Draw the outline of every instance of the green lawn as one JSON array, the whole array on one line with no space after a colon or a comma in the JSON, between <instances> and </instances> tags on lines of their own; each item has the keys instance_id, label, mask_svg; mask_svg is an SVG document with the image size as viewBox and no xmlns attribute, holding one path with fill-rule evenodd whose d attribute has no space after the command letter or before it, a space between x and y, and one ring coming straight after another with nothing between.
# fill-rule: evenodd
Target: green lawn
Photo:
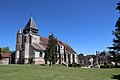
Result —
<instances>
[{"instance_id":1,"label":"green lawn","mask_svg":"<svg viewBox=\"0 0 120 80\"><path fill-rule=\"evenodd\" d=\"M33 65L0 65L0 80L114 80L116 79L111 79L112 75L116 75L120 74L120 68L116 69L100 69L94 68L90 69L89 67L89 69L81 68L72 68L58 65L50 67L49 66ZM117 78L116 80L118 80Z\"/></svg>"}]
</instances>

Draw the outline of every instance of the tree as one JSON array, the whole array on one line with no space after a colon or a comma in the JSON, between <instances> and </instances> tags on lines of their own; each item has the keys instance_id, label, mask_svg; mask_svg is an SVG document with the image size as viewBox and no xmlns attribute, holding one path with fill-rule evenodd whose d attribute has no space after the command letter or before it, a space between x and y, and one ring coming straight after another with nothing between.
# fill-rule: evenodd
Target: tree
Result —
<instances>
[{"instance_id":1,"label":"tree","mask_svg":"<svg viewBox=\"0 0 120 80\"><path fill-rule=\"evenodd\" d=\"M11 52L9 48L10 47L2 47L4 48L0 48L0 53L10 53Z\"/></svg>"},{"instance_id":2,"label":"tree","mask_svg":"<svg viewBox=\"0 0 120 80\"><path fill-rule=\"evenodd\" d=\"M114 36L113 42L113 46L111 47L107 47L111 50L112 48L112 51L110 51L111 54L113 59L111 60L115 62L120 62L120 56L119 58L120 54L120 17L119 17L115 25L115 29L116 30L112 31ZM117 4L116 10L119 10L120 13L120 2L118 3Z\"/></svg>"},{"instance_id":3,"label":"tree","mask_svg":"<svg viewBox=\"0 0 120 80\"><path fill-rule=\"evenodd\" d=\"M0 54L1 52L1 47L0 49Z\"/></svg>"},{"instance_id":4,"label":"tree","mask_svg":"<svg viewBox=\"0 0 120 80\"><path fill-rule=\"evenodd\" d=\"M58 59L57 54L57 40L55 39L53 34L51 32L48 39L48 44L46 49L45 50L45 57L44 57L46 64L48 60L50 63L49 65L51 66L51 65L56 63Z\"/></svg>"},{"instance_id":5,"label":"tree","mask_svg":"<svg viewBox=\"0 0 120 80\"><path fill-rule=\"evenodd\" d=\"M78 59L80 60L84 59L84 55L85 54L81 53L79 54L78 55Z\"/></svg>"}]
</instances>

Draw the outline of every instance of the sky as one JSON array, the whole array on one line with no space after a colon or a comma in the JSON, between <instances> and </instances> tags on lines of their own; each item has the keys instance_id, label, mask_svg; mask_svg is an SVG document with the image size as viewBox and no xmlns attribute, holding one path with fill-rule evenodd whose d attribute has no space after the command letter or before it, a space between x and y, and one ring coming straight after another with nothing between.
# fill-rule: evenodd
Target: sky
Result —
<instances>
[{"instance_id":1,"label":"sky","mask_svg":"<svg viewBox=\"0 0 120 80\"><path fill-rule=\"evenodd\" d=\"M24 28L31 16L32 16L35 22L35 23L39 29L39 33L41 36L48 37L51 31L52 33L53 31L54 36L58 38L62 41L65 42L71 46L78 54L82 53L87 55L88 54L95 54L96 51L101 51L108 50L106 47L112 46L112 41L113 37L112 32L115 28L115 24L119 16L119 12L115 9L117 5L116 5L119 0L0 0L0 47L4 47L9 46L11 50L15 50L16 44L16 34L19 29L24 29Z\"/></svg>"}]
</instances>

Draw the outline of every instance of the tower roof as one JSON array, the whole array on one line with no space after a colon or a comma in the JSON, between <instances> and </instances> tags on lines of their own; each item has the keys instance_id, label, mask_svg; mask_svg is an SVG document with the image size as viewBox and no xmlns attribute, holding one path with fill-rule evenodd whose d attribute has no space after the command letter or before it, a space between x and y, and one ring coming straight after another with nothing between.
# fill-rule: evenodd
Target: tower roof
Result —
<instances>
[{"instance_id":1,"label":"tower roof","mask_svg":"<svg viewBox=\"0 0 120 80\"><path fill-rule=\"evenodd\" d=\"M22 30L20 28L17 33L22 33Z\"/></svg>"},{"instance_id":2,"label":"tower roof","mask_svg":"<svg viewBox=\"0 0 120 80\"><path fill-rule=\"evenodd\" d=\"M36 23L35 25L34 21L32 17L31 16L27 24L24 29L24 30L32 28L33 29L39 29L36 27Z\"/></svg>"}]
</instances>

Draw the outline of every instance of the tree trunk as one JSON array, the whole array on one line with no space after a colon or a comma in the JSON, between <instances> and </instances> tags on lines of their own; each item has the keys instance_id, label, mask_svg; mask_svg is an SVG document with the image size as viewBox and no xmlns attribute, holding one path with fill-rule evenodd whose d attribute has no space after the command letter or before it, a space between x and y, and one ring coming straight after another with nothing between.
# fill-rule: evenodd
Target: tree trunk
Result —
<instances>
[{"instance_id":1,"label":"tree trunk","mask_svg":"<svg viewBox=\"0 0 120 80\"><path fill-rule=\"evenodd\" d=\"M52 64L51 60L49 66L53 65Z\"/></svg>"},{"instance_id":2,"label":"tree trunk","mask_svg":"<svg viewBox=\"0 0 120 80\"><path fill-rule=\"evenodd\" d=\"M45 64L47 64L47 60L45 60Z\"/></svg>"}]
</instances>

